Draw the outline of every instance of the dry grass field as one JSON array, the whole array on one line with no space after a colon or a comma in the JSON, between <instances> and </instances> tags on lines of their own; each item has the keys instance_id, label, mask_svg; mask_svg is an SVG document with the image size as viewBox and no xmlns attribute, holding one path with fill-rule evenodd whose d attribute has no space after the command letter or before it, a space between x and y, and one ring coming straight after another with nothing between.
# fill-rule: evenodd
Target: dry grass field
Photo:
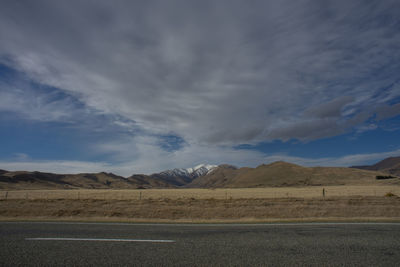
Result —
<instances>
[{"instance_id":1,"label":"dry grass field","mask_svg":"<svg viewBox=\"0 0 400 267\"><path fill-rule=\"evenodd\" d=\"M0 199L28 199L32 200L36 199L86 199L109 200L128 200L151 199L261 199L266 198L270 199L277 198L315 198L323 196L323 190L325 190L325 197L332 197L369 196L383 196L389 192L400 196L400 186L390 185L392 186L383 185L381 186L319 186L297 187L241 188L211 189L148 189L144 190L136 189L124 189L120 190L110 189L91 189L57 190L22 190L0 191Z\"/></svg>"},{"instance_id":2,"label":"dry grass field","mask_svg":"<svg viewBox=\"0 0 400 267\"><path fill-rule=\"evenodd\" d=\"M85 221L121 221L144 222L257 222L291 220L311 221L328 220L374 221L389 220L400 221L400 186L328 186L326 187L228 189L162 189L140 190L34 190L0 191L0 220L62 220ZM321 194L325 188L325 197Z\"/></svg>"},{"instance_id":3,"label":"dry grass field","mask_svg":"<svg viewBox=\"0 0 400 267\"><path fill-rule=\"evenodd\" d=\"M400 221L400 197L330 197L328 198L311 198L307 199L291 198L261 199L230 199L226 200L208 199L190 199L184 200L174 199L116 200L78 200L74 199L28 200L0 200L0 220L45 220L90 221L122 221L145 222L252 222L290 220L310 220L314 221L323 220L376 221L383 220Z\"/></svg>"}]
</instances>

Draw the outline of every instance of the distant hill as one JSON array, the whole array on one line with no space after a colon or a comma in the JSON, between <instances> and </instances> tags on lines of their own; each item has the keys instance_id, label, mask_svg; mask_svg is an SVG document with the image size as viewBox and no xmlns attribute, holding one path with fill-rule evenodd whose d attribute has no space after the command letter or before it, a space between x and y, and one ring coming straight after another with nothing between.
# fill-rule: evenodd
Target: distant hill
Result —
<instances>
[{"instance_id":1,"label":"distant hill","mask_svg":"<svg viewBox=\"0 0 400 267\"><path fill-rule=\"evenodd\" d=\"M400 157L389 157L373 165L365 166L353 166L352 168L367 170L379 171L383 172L397 176L400 176Z\"/></svg>"},{"instance_id":2,"label":"distant hill","mask_svg":"<svg viewBox=\"0 0 400 267\"><path fill-rule=\"evenodd\" d=\"M265 165L261 165L255 168L242 168L238 169L226 168L219 168L207 175L198 178L186 187L200 187L213 188L218 187L235 188L258 187L304 186L329 185L346 185L391 184L400 184L400 179L390 179L386 181L377 180L375 177L385 175L381 172L338 167L304 167L294 164L280 161Z\"/></svg>"},{"instance_id":3,"label":"distant hill","mask_svg":"<svg viewBox=\"0 0 400 267\"><path fill-rule=\"evenodd\" d=\"M134 174L127 178L110 173L101 172L101 173L62 174L39 172L18 171L12 172L4 170L0 170L0 189L71 189L76 188L99 189L117 189L156 188L172 188L186 185L195 179L208 173L217 167L216 165L201 164L192 168L168 170L150 175Z\"/></svg>"},{"instance_id":4,"label":"distant hill","mask_svg":"<svg viewBox=\"0 0 400 267\"><path fill-rule=\"evenodd\" d=\"M400 177L393 177L399 169L400 158L390 158L371 166L362 166L350 168L338 167L305 167L290 163L280 161L269 164L264 164L254 168L245 167L241 168L225 164L219 166L202 164L193 168L169 170L151 175L135 174L126 178L110 173L56 174L41 172L11 171L0 170L0 189L72 189L76 188L97 189L131 189L162 188L233 188L301 186L334 185L361 185L400 184Z\"/></svg>"},{"instance_id":5,"label":"distant hill","mask_svg":"<svg viewBox=\"0 0 400 267\"><path fill-rule=\"evenodd\" d=\"M175 188L176 186L175 184L150 176L142 174L136 174L126 178L130 184L131 183L135 184L139 189L156 188Z\"/></svg>"},{"instance_id":6,"label":"distant hill","mask_svg":"<svg viewBox=\"0 0 400 267\"><path fill-rule=\"evenodd\" d=\"M163 187L161 188L171 187L171 185L145 175L136 175L126 178L110 173L101 172L101 173L64 174L58 174L39 172L15 171L17 172L0 171L0 189L71 189L75 188L98 189L116 188L121 189L152 188Z\"/></svg>"}]
</instances>

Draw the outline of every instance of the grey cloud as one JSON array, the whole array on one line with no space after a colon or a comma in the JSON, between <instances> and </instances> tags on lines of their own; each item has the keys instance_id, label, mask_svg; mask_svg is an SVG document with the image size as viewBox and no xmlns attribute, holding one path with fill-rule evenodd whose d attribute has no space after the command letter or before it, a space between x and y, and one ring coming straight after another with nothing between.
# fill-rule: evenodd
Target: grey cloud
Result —
<instances>
[{"instance_id":1,"label":"grey cloud","mask_svg":"<svg viewBox=\"0 0 400 267\"><path fill-rule=\"evenodd\" d=\"M63 128L64 131L77 130L95 137L106 136L112 133L112 138L118 138L127 135L143 134L139 126L133 121L114 114L108 114L87 106L80 100L78 95L65 94L63 91L56 88L51 88L31 81L23 74L7 69L0 82L0 118L5 118L14 121L18 120L33 121L37 123L41 123L43 128L51 124ZM5 67L0 65L1 68L6 69Z\"/></svg>"},{"instance_id":2,"label":"grey cloud","mask_svg":"<svg viewBox=\"0 0 400 267\"><path fill-rule=\"evenodd\" d=\"M323 119L315 119L307 121L293 122L286 126L282 126L278 128L274 129L269 132L267 136L271 139L280 139L286 141L293 138L294 136L298 139L305 141L309 141L315 139L334 136L340 134L344 132L344 129L337 124L335 119L331 118L327 118Z\"/></svg>"},{"instance_id":3,"label":"grey cloud","mask_svg":"<svg viewBox=\"0 0 400 267\"><path fill-rule=\"evenodd\" d=\"M387 106L383 106L377 110L377 120L383 120L383 119L392 117L396 116L400 114L400 103L390 106L388 104Z\"/></svg>"},{"instance_id":4,"label":"grey cloud","mask_svg":"<svg viewBox=\"0 0 400 267\"><path fill-rule=\"evenodd\" d=\"M314 116L318 118L335 117L339 118L340 116L341 118L341 111L343 107L347 104L352 102L353 101L353 97L349 96L344 96L335 99L326 103L323 103L315 107L312 107L306 110L305 113L306 116Z\"/></svg>"},{"instance_id":5,"label":"grey cloud","mask_svg":"<svg viewBox=\"0 0 400 267\"><path fill-rule=\"evenodd\" d=\"M24 72L35 81L57 87L79 97L87 106L108 114L115 114L136 122L145 130L157 133L174 133L191 142L220 143L252 142L277 138L284 140L294 138L309 140L341 133L350 127L362 124L362 120L351 120L372 107L377 109L400 94L390 87L384 95L377 94L382 88L394 83L400 66L399 2L395 1L297 1L256 1L251 4L238 1L98 1L94 2L74 1L2 1L0 11L0 58L11 58L11 61L1 62Z\"/></svg>"},{"instance_id":6,"label":"grey cloud","mask_svg":"<svg viewBox=\"0 0 400 267\"><path fill-rule=\"evenodd\" d=\"M76 118L78 114L81 116L85 113L85 108L79 107L79 103L72 97L64 97L60 99L58 96L53 93L38 92L27 82L20 82L14 83L8 83L0 82L0 111L7 112L12 112L18 114L24 118L43 122L58 121L70 122Z\"/></svg>"}]
</instances>

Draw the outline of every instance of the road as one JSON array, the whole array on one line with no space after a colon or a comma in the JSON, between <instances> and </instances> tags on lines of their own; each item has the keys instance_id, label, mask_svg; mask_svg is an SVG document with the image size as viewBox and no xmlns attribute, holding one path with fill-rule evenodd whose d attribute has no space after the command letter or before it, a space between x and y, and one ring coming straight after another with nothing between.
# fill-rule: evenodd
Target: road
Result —
<instances>
[{"instance_id":1,"label":"road","mask_svg":"<svg viewBox=\"0 0 400 267\"><path fill-rule=\"evenodd\" d=\"M73 265L78 266L201 266L340 266L399 266L400 258L400 224L334 224L261 224L249 225L173 224L128 224L106 223L46 223L2 222L0 226L0 266L69 266Z\"/></svg>"}]
</instances>

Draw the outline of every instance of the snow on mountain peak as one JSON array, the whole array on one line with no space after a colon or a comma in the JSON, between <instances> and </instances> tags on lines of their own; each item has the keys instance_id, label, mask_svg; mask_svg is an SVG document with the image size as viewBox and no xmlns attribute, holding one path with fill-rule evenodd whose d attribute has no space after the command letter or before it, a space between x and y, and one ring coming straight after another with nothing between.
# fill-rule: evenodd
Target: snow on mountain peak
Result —
<instances>
[{"instance_id":1,"label":"snow on mountain peak","mask_svg":"<svg viewBox=\"0 0 400 267\"><path fill-rule=\"evenodd\" d=\"M193 179L207 174L217 167L219 167L217 165L205 164L200 164L192 168L188 168L184 169L184 168L179 169L177 168L172 170L168 170L161 173L162 174L172 176L180 176L189 177Z\"/></svg>"},{"instance_id":2,"label":"snow on mountain peak","mask_svg":"<svg viewBox=\"0 0 400 267\"><path fill-rule=\"evenodd\" d=\"M204 164L200 164L192 168L188 168L186 169L189 173L193 173L199 171L205 172L205 171L207 172L216 167L218 166L216 165Z\"/></svg>"}]
</instances>

